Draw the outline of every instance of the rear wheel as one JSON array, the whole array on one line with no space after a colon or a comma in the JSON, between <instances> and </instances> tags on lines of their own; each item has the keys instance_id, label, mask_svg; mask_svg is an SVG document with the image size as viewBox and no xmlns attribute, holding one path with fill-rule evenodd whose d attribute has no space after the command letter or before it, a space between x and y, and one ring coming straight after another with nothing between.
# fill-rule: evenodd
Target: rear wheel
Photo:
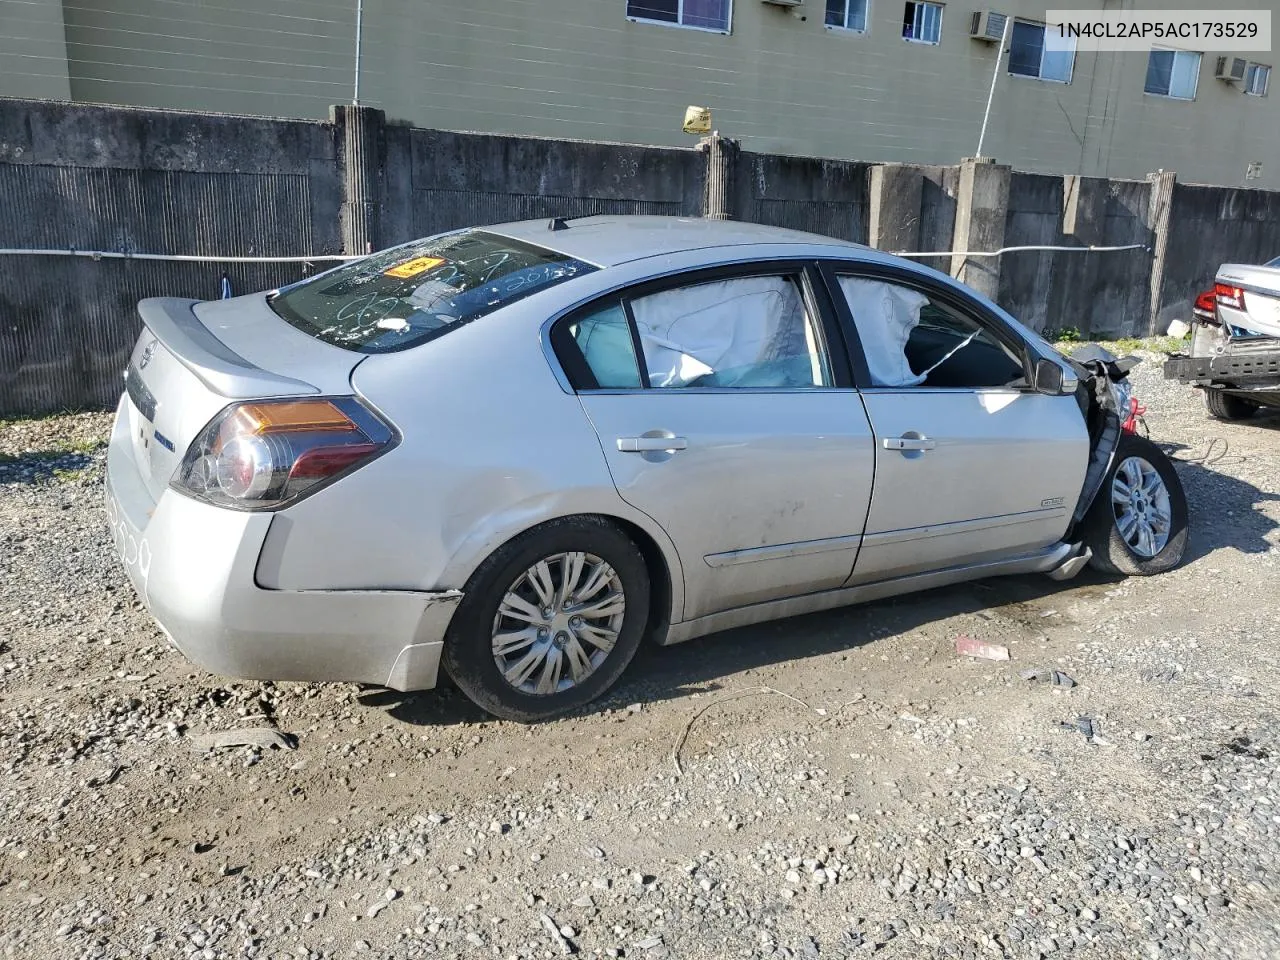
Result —
<instances>
[{"instance_id":1,"label":"rear wheel","mask_svg":"<svg viewBox=\"0 0 1280 960\"><path fill-rule=\"evenodd\" d=\"M1247 399L1213 388L1206 388L1204 391L1207 410L1212 417L1221 420L1230 421L1246 419L1252 416L1260 408L1257 404Z\"/></svg>"},{"instance_id":2,"label":"rear wheel","mask_svg":"<svg viewBox=\"0 0 1280 960\"><path fill-rule=\"evenodd\" d=\"M509 542L487 559L471 578L447 635L442 662L454 682L480 707L501 718L525 722L545 719L587 704L610 688L636 654L649 614L650 585L645 560L634 543L605 518L585 516L551 521Z\"/></svg>"},{"instance_id":3,"label":"rear wheel","mask_svg":"<svg viewBox=\"0 0 1280 960\"><path fill-rule=\"evenodd\" d=\"M1181 483L1168 457L1149 440L1125 433L1118 444L1113 464L1096 499L1086 516L1083 527L1083 540L1092 552L1090 565L1103 572L1131 576L1151 575L1173 569L1181 560L1186 546L1188 531L1187 503Z\"/></svg>"}]
</instances>

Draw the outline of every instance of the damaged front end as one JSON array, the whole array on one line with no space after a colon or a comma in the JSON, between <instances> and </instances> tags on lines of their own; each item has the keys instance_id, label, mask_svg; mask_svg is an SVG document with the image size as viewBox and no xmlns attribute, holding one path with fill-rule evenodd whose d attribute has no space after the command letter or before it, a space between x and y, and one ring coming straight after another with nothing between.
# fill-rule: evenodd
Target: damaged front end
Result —
<instances>
[{"instance_id":1,"label":"damaged front end","mask_svg":"<svg viewBox=\"0 0 1280 960\"><path fill-rule=\"evenodd\" d=\"M1079 381L1076 397L1085 418L1090 440L1091 456L1084 483L1066 535L1068 541L1076 538L1080 524L1099 493L1112 464L1121 436L1125 431L1136 432L1145 408L1139 404L1128 379L1128 373L1142 361L1136 357L1118 358L1102 347L1090 343L1074 351L1066 359L1077 370Z\"/></svg>"}]
</instances>

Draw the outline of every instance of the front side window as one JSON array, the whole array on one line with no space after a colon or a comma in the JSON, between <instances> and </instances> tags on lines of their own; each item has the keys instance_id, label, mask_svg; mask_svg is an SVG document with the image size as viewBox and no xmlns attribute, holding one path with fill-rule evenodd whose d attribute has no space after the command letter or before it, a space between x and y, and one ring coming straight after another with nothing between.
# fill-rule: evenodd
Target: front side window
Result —
<instances>
[{"instance_id":1,"label":"front side window","mask_svg":"<svg viewBox=\"0 0 1280 960\"><path fill-rule=\"evenodd\" d=\"M905 5L903 25L903 38L909 41L932 44L937 44L940 40L940 31L943 9L942 4L920 0L908 0Z\"/></svg>"},{"instance_id":2,"label":"front side window","mask_svg":"<svg viewBox=\"0 0 1280 960\"><path fill-rule=\"evenodd\" d=\"M845 29L858 32L866 32L867 26L868 0L826 0L825 25L830 28Z\"/></svg>"},{"instance_id":3,"label":"front side window","mask_svg":"<svg viewBox=\"0 0 1280 960\"><path fill-rule=\"evenodd\" d=\"M316 339L350 350L373 354L397 351L421 344L539 291L596 270L594 266L559 253L482 231L472 230L431 238L386 250L280 289L267 303L283 319Z\"/></svg>"},{"instance_id":4,"label":"front side window","mask_svg":"<svg viewBox=\"0 0 1280 960\"><path fill-rule=\"evenodd\" d=\"M852 315L874 387L917 387L970 389L1006 387L1020 389L1027 385L1022 359L968 314L921 290L878 278L846 275L837 278Z\"/></svg>"},{"instance_id":5,"label":"front side window","mask_svg":"<svg viewBox=\"0 0 1280 960\"><path fill-rule=\"evenodd\" d=\"M1247 68L1244 89L1244 93L1255 96L1265 96L1269 85L1269 76L1271 67L1255 63L1250 63Z\"/></svg>"},{"instance_id":6,"label":"front side window","mask_svg":"<svg viewBox=\"0 0 1280 960\"><path fill-rule=\"evenodd\" d=\"M627 0L626 17L635 20L662 23L728 33L730 29L732 0Z\"/></svg>"},{"instance_id":7,"label":"front side window","mask_svg":"<svg viewBox=\"0 0 1280 960\"><path fill-rule=\"evenodd\" d=\"M1012 30L1009 69L1011 74L1067 83L1071 81L1074 59L1074 41L1071 41L1071 50L1047 50L1045 42L1046 29L1044 25L1015 20Z\"/></svg>"},{"instance_id":8,"label":"front side window","mask_svg":"<svg viewBox=\"0 0 1280 960\"><path fill-rule=\"evenodd\" d=\"M1190 100L1195 98L1202 54L1194 52L1154 49L1150 51L1144 89L1146 93L1178 99Z\"/></svg>"}]
</instances>

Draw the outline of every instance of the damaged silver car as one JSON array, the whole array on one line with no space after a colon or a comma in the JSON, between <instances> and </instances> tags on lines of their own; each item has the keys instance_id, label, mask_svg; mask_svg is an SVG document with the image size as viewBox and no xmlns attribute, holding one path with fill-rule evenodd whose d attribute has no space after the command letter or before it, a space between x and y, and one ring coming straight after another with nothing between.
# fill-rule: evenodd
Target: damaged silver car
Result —
<instances>
[{"instance_id":1,"label":"damaged silver car","mask_svg":"<svg viewBox=\"0 0 1280 960\"><path fill-rule=\"evenodd\" d=\"M585 705L615 684L645 637L667 645L732 627L1005 573L1071 577L1087 563L1113 574L1155 574L1179 563L1187 538L1187 505L1176 473L1157 446L1126 431L1125 365L1106 355L1068 360L994 304L945 275L861 246L761 225L688 219L594 216L463 230L389 249L273 292L214 302L153 298L138 306L144 327L129 364L108 456L108 503L118 555L154 617L186 656L216 672L254 679L356 681L410 691L434 687L441 667L478 705L499 716L529 722Z\"/></svg>"}]
</instances>

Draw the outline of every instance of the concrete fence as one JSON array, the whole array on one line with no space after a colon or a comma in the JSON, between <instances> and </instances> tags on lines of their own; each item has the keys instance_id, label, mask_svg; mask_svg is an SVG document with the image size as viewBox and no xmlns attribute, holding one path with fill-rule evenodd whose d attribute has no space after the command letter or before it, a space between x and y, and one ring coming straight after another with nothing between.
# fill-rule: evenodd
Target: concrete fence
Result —
<instances>
[{"instance_id":1,"label":"concrete fence","mask_svg":"<svg viewBox=\"0 0 1280 960\"><path fill-rule=\"evenodd\" d=\"M446 229L530 217L641 213L744 219L810 231L897 251L948 251L947 255L918 259L980 288L1036 330L1072 328L1095 335L1149 334L1190 313L1190 302L1222 262L1266 260L1280 252L1280 193L1181 184L1166 171L1139 182L1024 174L997 163L965 161L949 168L758 155L720 138L682 149L447 132L391 123L376 109L335 106L327 123L0 99L0 248L52 248L152 254L279 257L359 254ZM135 302L153 294L217 298L225 280L237 294L297 280L327 264L209 263L0 255L0 413L16 414L109 406L121 392L120 373L139 328ZM1026 251L981 258L949 255L1029 245L1076 248L1130 245L1143 248L1121 252Z\"/></svg>"}]
</instances>

